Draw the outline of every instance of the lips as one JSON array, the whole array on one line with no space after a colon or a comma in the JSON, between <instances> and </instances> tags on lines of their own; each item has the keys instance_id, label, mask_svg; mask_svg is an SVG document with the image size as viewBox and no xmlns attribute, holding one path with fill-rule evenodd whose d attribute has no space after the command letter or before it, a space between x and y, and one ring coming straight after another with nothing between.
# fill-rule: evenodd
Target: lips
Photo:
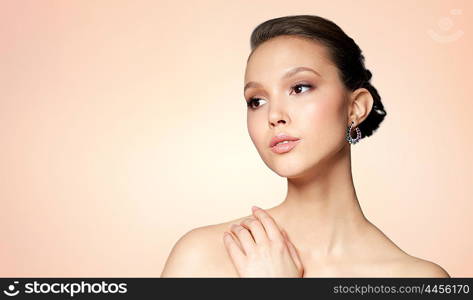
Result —
<instances>
[{"instance_id":1,"label":"lips","mask_svg":"<svg viewBox=\"0 0 473 300\"><path fill-rule=\"evenodd\" d=\"M294 137L284 133L280 133L272 138L269 144L270 149L271 148L277 144L277 143L285 141L296 141L300 139L296 137Z\"/></svg>"}]
</instances>

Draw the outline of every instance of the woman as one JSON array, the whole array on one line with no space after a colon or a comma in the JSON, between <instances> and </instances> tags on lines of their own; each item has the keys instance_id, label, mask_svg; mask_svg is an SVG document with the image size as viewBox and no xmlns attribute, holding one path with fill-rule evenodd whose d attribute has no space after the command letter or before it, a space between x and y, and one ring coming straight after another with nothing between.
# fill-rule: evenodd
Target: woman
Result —
<instances>
[{"instance_id":1,"label":"woman","mask_svg":"<svg viewBox=\"0 0 473 300\"><path fill-rule=\"evenodd\" d=\"M288 190L284 201L271 209L254 208L251 215L224 223L193 229L180 238L172 250L162 273L161 277L450 277L446 271L435 263L411 256L398 247L374 225L366 219L360 207L354 187L351 172L351 146L363 138L372 135L386 115L380 96L370 82L372 73L364 67L364 58L359 47L333 22L317 16L299 15L271 19L257 26L251 36L251 52L247 61L245 76L244 95L247 102L247 125L250 136L265 164L278 175L287 178Z\"/></svg>"}]
</instances>

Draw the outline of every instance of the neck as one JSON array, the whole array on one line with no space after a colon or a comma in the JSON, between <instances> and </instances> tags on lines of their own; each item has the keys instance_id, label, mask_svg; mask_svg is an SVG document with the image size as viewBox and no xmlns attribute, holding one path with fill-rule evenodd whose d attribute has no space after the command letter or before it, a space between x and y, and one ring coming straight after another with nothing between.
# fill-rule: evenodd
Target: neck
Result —
<instances>
[{"instance_id":1,"label":"neck","mask_svg":"<svg viewBox=\"0 0 473 300\"><path fill-rule=\"evenodd\" d=\"M351 174L350 146L346 146L330 159L317 165L315 170L309 170L297 177L288 178L288 190L286 198L282 203L271 210L278 223L286 230L291 240L300 251L310 251L311 255L324 256L341 255L355 238L360 236L361 229L367 222L363 214L356 195Z\"/></svg>"}]
</instances>

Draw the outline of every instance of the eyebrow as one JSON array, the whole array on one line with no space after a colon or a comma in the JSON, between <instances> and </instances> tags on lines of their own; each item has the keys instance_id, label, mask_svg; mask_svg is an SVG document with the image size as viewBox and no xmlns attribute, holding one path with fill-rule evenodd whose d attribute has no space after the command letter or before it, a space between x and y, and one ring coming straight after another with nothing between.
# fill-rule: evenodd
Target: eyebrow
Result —
<instances>
[{"instance_id":1,"label":"eyebrow","mask_svg":"<svg viewBox=\"0 0 473 300\"><path fill-rule=\"evenodd\" d=\"M312 72L317 75L321 77L321 75L317 72L311 68L302 66L300 67L296 67L291 69L284 74L281 78L281 79L285 79L290 77L296 74L297 73L304 71L308 71ZM259 83L251 81L246 84L244 88L244 91L251 87L259 87L260 85Z\"/></svg>"}]
</instances>

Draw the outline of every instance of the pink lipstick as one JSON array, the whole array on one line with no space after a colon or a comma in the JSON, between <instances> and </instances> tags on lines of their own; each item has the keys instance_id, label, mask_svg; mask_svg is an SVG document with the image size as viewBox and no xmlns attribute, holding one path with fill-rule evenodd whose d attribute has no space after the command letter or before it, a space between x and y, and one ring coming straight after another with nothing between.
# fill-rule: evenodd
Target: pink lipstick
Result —
<instances>
[{"instance_id":1,"label":"pink lipstick","mask_svg":"<svg viewBox=\"0 0 473 300\"><path fill-rule=\"evenodd\" d=\"M274 153L280 154L288 152L294 148L300 141L300 139L283 133L280 133L271 139L269 146Z\"/></svg>"}]
</instances>

